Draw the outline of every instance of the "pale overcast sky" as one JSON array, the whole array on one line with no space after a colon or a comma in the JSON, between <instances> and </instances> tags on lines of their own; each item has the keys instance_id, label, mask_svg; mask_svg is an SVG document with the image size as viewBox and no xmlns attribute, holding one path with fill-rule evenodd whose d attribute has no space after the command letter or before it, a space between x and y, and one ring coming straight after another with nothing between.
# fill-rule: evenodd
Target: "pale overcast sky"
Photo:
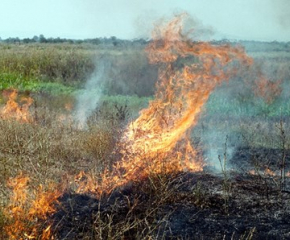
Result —
<instances>
[{"instance_id":1,"label":"pale overcast sky","mask_svg":"<svg viewBox=\"0 0 290 240\"><path fill-rule=\"evenodd\" d=\"M212 29L215 33L212 38L224 38L269 41L290 41L290 0L44 0L0 0L0 36L2 39L10 37L31 37L42 34L46 37L77 38L80 39L86 38L105 37L115 36L119 38L128 39L143 37L149 37L152 24L154 20L164 17L173 16L174 13L187 12L194 18L198 20L202 25Z\"/></svg>"}]
</instances>

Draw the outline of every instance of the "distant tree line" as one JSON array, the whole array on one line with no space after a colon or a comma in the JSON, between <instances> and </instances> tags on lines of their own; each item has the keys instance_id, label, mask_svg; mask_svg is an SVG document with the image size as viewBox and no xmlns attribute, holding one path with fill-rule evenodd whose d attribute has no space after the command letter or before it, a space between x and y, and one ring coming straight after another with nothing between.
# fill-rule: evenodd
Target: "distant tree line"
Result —
<instances>
[{"instance_id":1,"label":"distant tree line","mask_svg":"<svg viewBox=\"0 0 290 240\"><path fill-rule=\"evenodd\" d=\"M100 45L118 47L127 47L125 46L131 47L135 45L140 46L148 44L152 40L138 39L128 40L120 39L114 36L101 38L79 39L71 39L56 37L58 38L47 38L42 34L38 35L40 36L35 36L31 38L25 38L21 39L18 37L12 37L5 39L0 39L0 43L15 44L43 43L51 44L60 43L79 44L86 43L96 45ZM235 40L231 40L223 39L221 40L217 40L211 41L212 44L217 45L229 44L234 45L241 45L245 47L247 51L251 52L262 51L285 51L290 52L290 41L286 42L270 41L272 42L255 41Z\"/></svg>"},{"instance_id":2,"label":"distant tree line","mask_svg":"<svg viewBox=\"0 0 290 240\"><path fill-rule=\"evenodd\" d=\"M0 42L12 44L17 44L38 43L65 43L78 44L87 43L96 45L100 45L102 44L106 45L121 46L125 46L134 43L141 45L146 45L147 41L143 39L125 40L116 38L118 37L113 36L109 38L103 37L105 38L98 38L82 39L84 40L78 39L71 39L56 37L58 38L47 38L42 34L38 35L40 36L35 36L31 38L25 38L21 39L18 37L10 37L6 39L1 39L1 36L0 38Z\"/></svg>"}]
</instances>

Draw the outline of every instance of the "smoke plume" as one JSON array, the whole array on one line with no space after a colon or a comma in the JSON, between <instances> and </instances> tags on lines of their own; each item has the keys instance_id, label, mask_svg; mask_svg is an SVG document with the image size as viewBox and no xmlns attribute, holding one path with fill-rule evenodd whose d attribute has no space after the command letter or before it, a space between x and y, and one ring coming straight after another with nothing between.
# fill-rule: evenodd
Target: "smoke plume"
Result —
<instances>
[{"instance_id":1,"label":"smoke plume","mask_svg":"<svg viewBox=\"0 0 290 240\"><path fill-rule=\"evenodd\" d=\"M104 80L105 70L105 61L101 58L98 63L97 67L95 71L89 80L86 82L85 87L78 95L76 99L77 101L76 107L75 109L74 118L77 128L81 128L82 129L87 127L87 120L91 115L98 105L102 92L102 84Z\"/></svg>"},{"instance_id":2,"label":"smoke plume","mask_svg":"<svg viewBox=\"0 0 290 240\"><path fill-rule=\"evenodd\" d=\"M278 19L279 24L284 28L289 30L290 16L289 11L290 13L290 1L288 0L272 0L272 2L273 10L275 14Z\"/></svg>"}]
</instances>

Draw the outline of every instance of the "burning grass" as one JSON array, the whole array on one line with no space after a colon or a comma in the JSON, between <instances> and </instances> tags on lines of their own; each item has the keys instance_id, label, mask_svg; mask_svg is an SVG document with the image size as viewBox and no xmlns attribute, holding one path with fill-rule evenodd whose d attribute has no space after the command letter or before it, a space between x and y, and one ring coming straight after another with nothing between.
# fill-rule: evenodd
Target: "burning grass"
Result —
<instances>
[{"instance_id":1,"label":"burning grass","mask_svg":"<svg viewBox=\"0 0 290 240\"><path fill-rule=\"evenodd\" d=\"M113 150L118 133L117 130L113 133L113 129L118 129L112 125L112 122L99 123L95 126L90 127L90 132L76 131L72 126L64 125L55 119L59 114L54 115L50 115L43 119L38 116L38 120L32 123L24 123L11 119L0 120L1 138L1 165L0 169L1 173L1 220L2 238L6 239L7 237L4 232L9 233L9 239L26 239L30 236L41 236L49 230L48 226L42 229L43 224L42 220L50 211L46 211L43 204L48 204L48 209L53 208L54 200L59 196L58 191L70 182L74 182L73 176L83 170L95 175L104 170L109 164L109 156ZM9 178L11 179L9 185L13 191L13 195L9 198L9 191L4 187ZM61 188L57 187L61 181ZM39 116L43 115L38 111ZM42 209L43 212L37 212ZM21 171L22 175L18 176ZM18 197L23 194L22 198ZM13 176L17 177L12 179Z\"/></svg>"},{"instance_id":2,"label":"burning grass","mask_svg":"<svg viewBox=\"0 0 290 240\"><path fill-rule=\"evenodd\" d=\"M148 239L152 238L163 239L175 238L180 239L196 238L218 239L222 238L243 239L255 239L255 237L287 238L289 194L280 192L279 182L281 177L267 174L263 169L272 160L270 170L279 169L281 149L271 153L269 148L262 156L259 150L240 149L237 155L232 158L242 172L230 172L230 165L226 169L228 176L227 181L221 176L217 176L211 172L207 173L207 168L201 173L187 173L175 172L175 165L169 165L175 157L175 151L184 151L181 144L165 158L157 160L160 167L157 172L154 159L144 155L139 159L147 162L145 176L143 171L135 172L133 181L124 178L122 186L117 187L111 177L116 176L113 170L116 162L122 155L112 154L116 149L116 144L121 137L119 120L111 121L111 115L107 120L105 115L100 122L100 112L90 120L89 131L77 130L68 124L60 124L57 120L58 112L49 112L38 105L38 120L33 124L4 119L0 120L1 138L1 186L2 212L0 220L3 239L7 238L5 231L10 233L10 239L28 239L33 236L42 239L121 239ZM34 204L44 201L49 204L50 211L39 213ZM248 123L247 128L249 132L257 132L256 123ZM248 138L248 144L258 145L259 139ZM224 128L223 120L211 124ZM5 187L7 179L11 178L10 190ZM264 132L273 128L269 124L263 128ZM17 195L17 191L27 194L25 203L23 194ZM254 167L255 175L247 174ZM83 170L86 174L77 174ZM18 190L11 194L13 188ZM107 116L108 112L100 111ZM22 175L17 175L21 169ZM255 169L262 169L260 173ZM17 180L24 180L24 184ZM50 183L54 181L54 188ZM253 157L257 160L252 163Z\"/></svg>"},{"instance_id":3,"label":"burning grass","mask_svg":"<svg viewBox=\"0 0 290 240\"><path fill-rule=\"evenodd\" d=\"M159 239L198 239L202 238L213 239L254 239L258 237L280 238L289 236L287 221L289 217L288 212L289 196L284 194L282 202L278 198L274 182L268 186L269 192L266 196L266 189L260 182L259 178L251 176L231 175L229 196L226 200L223 184L223 178L206 174L188 173L182 173L173 175L151 175L140 183L135 183L120 189L116 189L109 195L97 199L88 195L66 193L61 200L65 208L52 217L58 224L61 217L66 216L56 229L56 234L60 240L67 236L76 239L80 236L89 236L89 239L108 238L116 239L120 238L133 239L139 238L146 239L154 238ZM80 227L76 231L69 232L72 228L70 224ZM69 206L69 202L74 203Z\"/></svg>"},{"instance_id":4,"label":"burning grass","mask_svg":"<svg viewBox=\"0 0 290 240\"><path fill-rule=\"evenodd\" d=\"M53 210L46 220L41 218L29 220L29 215L21 215L20 219L14 216L13 221L20 221L25 227L24 231L18 234L16 239L23 238L36 233L33 228L37 227L37 236L41 239L69 239L173 239L198 239L202 238L213 239L257 239L262 238L280 239L289 237L288 221L289 221L288 207L290 199L289 194L280 194L276 186L277 177L267 178L267 186L258 175L244 174L228 171L229 177L228 183L231 188L224 188L224 178L220 176L215 176L206 172L196 173L153 174L140 181L130 183L98 197L92 193L79 193L68 189L63 191L61 196L53 204ZM47 191L45 197L50 197ZM87 181L84 177L81 181ZM51 234L49 238L47 232Z\"/></svg>"},{"instance_id":5,"label":"burning grass","mask_svg":"<svg viewBox=\"0 0 290 240\"><path fill-rule=\"evenodd\" d=\"M21 104L20 105L16 102L17 94L17 90L13 90L9 93L4 93L4 95L8 95L8 100L6 104L1 111L0 116L1 114L1 118L5 119L14 118L18 121L23 122L30 122L31 120L28 109L33 102L33 99L29 97L22 97L20 100Z\"/></svg>"},{"instance_id":6,"label":"burning grass","mask_svg":"<svg viewBox=\"0 0 290 240\"><path fill-rule=\"evenodd\" d=\"M276 168L281 170L281 176L272 174L273 168L264 168L264 176L260 170L267 165L263 161L264 157L257 158L260 152L253 154L261 165L253 164L248 160L250 167L239 172L228 170L228 146L226 141L223 155L218 156L221 167L221 174L213 174L203 157L206 146L194 144L191 135L193 128L198 129L198 123L203 109L211 94L217 87L251 66L253 60L240 48L227 45L213 45L202 42L192 42L182 31L183 15L173 19L169 24L155 29L152 40L146 49L150 63L159 66L159 74L154 98L149 102L149 106L141 111L137 119L127 124L127 108L116 106L115 111L107 112L97 111L87 121L88 129L76 128L68 105L61 112L51 111L44 105L34 104L34 110L27 104L31 102L26 100L20 108L25 109L31 121L22 121L23 118L12 117L0 119L0 158L3 163L0 170L2 174L1 185L5 185L8 179L8 188L3 187L0 220L2 231L2 238L17 239L193 239L207 238L216 239L253 239L262 237L279 238L289 238L288 226L290 198L286 188L289 178L285 173L288 161L287 142L284 126L281 121L278 130L280 138L279 149L283 154L275 162ZM7 104L14 106L11 111L23 114L16 101L15 92L11 94ZM5 106L2 115L10 112ZM256 169L252 175L252 164ZM234 160L231 167L237 167ZM271 160L275 157L267 155Z\"/></svg>"}]
</instances>

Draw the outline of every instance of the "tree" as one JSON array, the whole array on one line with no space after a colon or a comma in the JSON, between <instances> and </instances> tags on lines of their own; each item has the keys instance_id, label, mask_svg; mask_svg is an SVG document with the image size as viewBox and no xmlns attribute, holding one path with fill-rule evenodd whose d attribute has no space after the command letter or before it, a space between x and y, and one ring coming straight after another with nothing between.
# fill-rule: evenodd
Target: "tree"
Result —
<instances>
[{"instance_id":1,"label":"tree","mask_svg":"<svg viewBox=\"0 0 290 240\"><path fill-rule=\"evenodd\" d=\"M39 42L42 43L46 43L47 41L43 34L40 34L39 37Z\"/></svg>"},{"instance_id":2,"label":"tree","mask_svg":"<svg viewBox=\"0 0 290 240\"><path fill-rule=\"evenodd\" d=\"M35 35L32 39L33 39L34 42L39 42L39 37Z\"/></svg>"}]
</instances>

